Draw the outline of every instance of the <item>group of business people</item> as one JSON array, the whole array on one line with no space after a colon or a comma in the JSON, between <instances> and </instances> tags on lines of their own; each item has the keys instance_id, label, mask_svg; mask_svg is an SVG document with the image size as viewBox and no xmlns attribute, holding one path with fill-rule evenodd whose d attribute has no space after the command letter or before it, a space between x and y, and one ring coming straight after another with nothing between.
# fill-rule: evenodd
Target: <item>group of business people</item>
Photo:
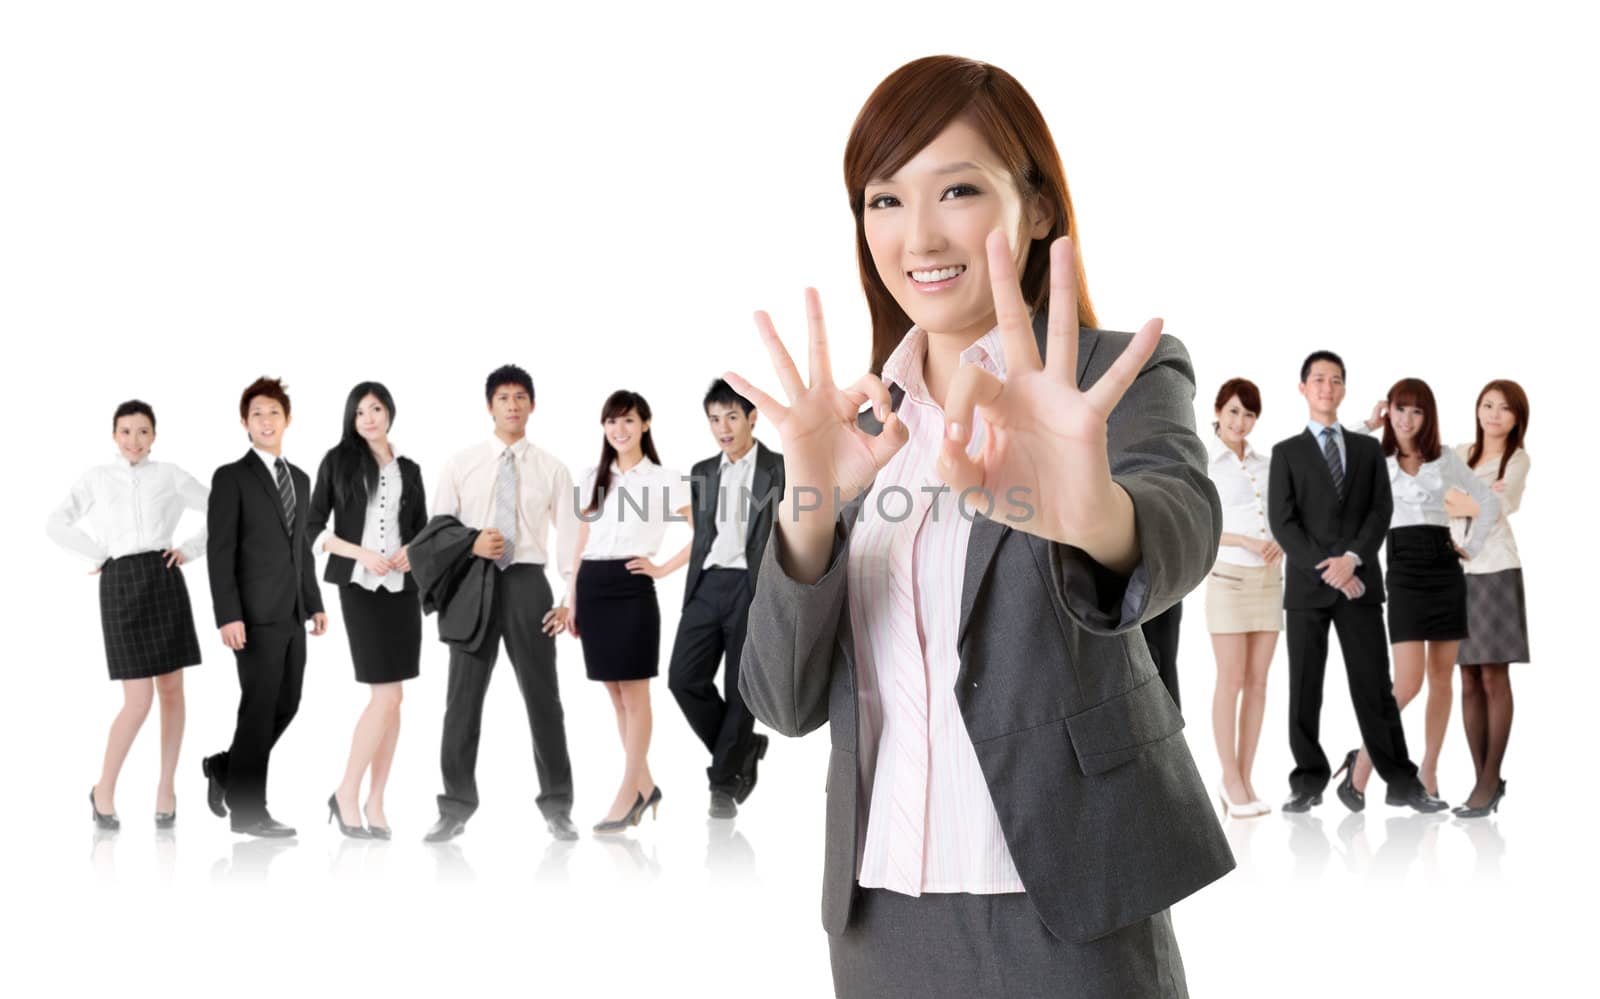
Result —
<instances>
[{"instance_id":1,"label":"group of business people","mask_svg":"<svg viewBox=\"0 0 1600 999\"><path fill-rule=\"evenodd\" d=\"M1364 809L1366 785L1373 769L1386 781L1386 802L1434 812L1449 807L1439 798L1437 766L1452 706L1454 670L1462 669L1462 718L1475 772L1472 788L1454 815L1480 819L1497 811L1507 786L1500 774L1514 711L1508 665L1529 662L1526 605L1518 553L1508 518L1520 504L1530 462L1524 444L1529 411L1527 395L1514 380L1492 380L1477 394L1474 441L1452 448L1441 445L1438 408L1430 385L1416 377L1397 380L1358 432L1340 427L1337 413L1345 394L1345 364L1334 352L1318 351L1305 358L1299 387L1308 409L1307 427L1263 456L1247 441L1263 405L1258 387L1246 378L1231 378L1217 390L1210 474L1223 504L1221 547L1205 588L1206 613L1218 670L1212 709L1213 729L1223 777L1217 793L1226 815L1246 819L1272 810L1257 794L1251 777L1265 710L1267 676L1280 630L1287 624L1290 677L1289 740L1295 762L1284 812L1303 812L1319 804L1327 784L1342 773L1336 795L1352 812ZM1337 633L1362 742L1333 771L1319 741L1320 713L1330 623ZM1421 765L1408 752L1400 713L1427 686Z\"/></svg>"},{"instance_id":2,"label":"group of business people","mask_svg":"<svg viewBox=\"0 0 1600 999\"><path fill-rule=\"evenodd\" d=\"M338 444L326 453L313 480L282 456L292 405L282 381L260 378L240 395L240 418L252 445L242 458L215 471L209 490L176 466L152 460L156 414L144 401L126 401L112 415L118 460L86 472L48 520L48 534L89 561L100 578L101 619L110 677L123 683L124 705L112 724L100 778L91 789L92 818L99 829L119 829L114 800L122 764L157 694L161 703L162 758L155 823L168 828L176 821L174 776L184 722L182 670L202 660L181 565L205 554L219 638L234 653L241 692L236 727L229 748L202 759L209 808L240 833L271 838L296 834L267 810L266 785L271 752L298 710L306 658L306 634L324 634L328 621L314 574L315 550L328 553L323 580L336 586L356 679L372 691L354 731L343 778L328 799L329 816L347 837L389 839L385 792L399 732L403 683L419 675L423 611L435 612L450 655L438 821L424 838L437 843L457 836L479 803L474 775L485 692L502 643L515 669L532 730L541 811L553 836L573 839L571 772L555 668L555 636L566 630L581 638L589 678L603 682L612 696L627 762L617 800L594 830L614 833L635 824L662 799L646 762L651 723L648 682L657 672L660 617L652 582L687 564L691 568L670 668L670 687L709 754L710 815L730 819L753 790L768 743L738 694L738 664L756 568L784 486L782 458L754 440L755 407L718 379L703 404L720 453L696 465L692 478L662 467L650 434L650 405L637 393L617 392L603 406L601 462L576 490L566 466L527 439L534 399L531 375L511 364L489 374L484 395L495 428L491 441L456 454L440 477L430 517L420 468L389 441L397 404L383 383L362 381L347 396ZM692 521L693 537L666 563L651 562L673 518ZM544 571L551 529L568 595L556 601ZM205 511L206 528L175 548L171 538L185 509ZM715 683L724 659L724 691Z\"/></svg>"}]
</instances>

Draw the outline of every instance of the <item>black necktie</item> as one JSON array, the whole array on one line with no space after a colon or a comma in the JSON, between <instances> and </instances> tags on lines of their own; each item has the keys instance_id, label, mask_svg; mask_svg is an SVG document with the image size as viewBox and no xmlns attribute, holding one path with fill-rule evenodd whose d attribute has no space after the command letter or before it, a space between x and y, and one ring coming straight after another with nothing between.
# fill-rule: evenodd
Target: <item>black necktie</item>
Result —
<instances>
[{"instance_id":1,"label":"black necktie","mask_svg":"<svg viewBox=\"0 0 1600 999\"><path fill-rule=\"evenodd\" d=\"M287 462L279 456L275 462L276 482L286 526L292 531L295 520L295 497Z\"/></svg>"},{"instance_id":2,"label":"black necktie","mask_svg":"<svg viewBox=\"0 0 1600 999\"><path fill-rule=\"evenodd\" d=\"M1343 465L1338 447L1334 437L1335 428L1329 427L1323 430L1324 442L1323 451L1337 494L1342 497L1344 493L1344 472Z\"/></svg>"}]
</instances>

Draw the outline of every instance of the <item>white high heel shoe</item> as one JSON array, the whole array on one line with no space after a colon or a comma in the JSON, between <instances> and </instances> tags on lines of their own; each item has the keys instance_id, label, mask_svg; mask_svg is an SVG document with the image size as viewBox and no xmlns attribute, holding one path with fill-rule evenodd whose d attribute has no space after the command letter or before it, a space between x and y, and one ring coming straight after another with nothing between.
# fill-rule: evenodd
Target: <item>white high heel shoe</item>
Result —
<instances>
[{"instance_id":1,"label":"white high heel shoe","mask_svg":"<svg viewBox=\"0 0 1600 999\"><path fill-rule=\"evenodd\" d=\"M1231 803L1228 799L1224 788L1219 784L1217 788L1218 798L1224 812L1229 818L1252 818L1265 814L1271 810L1258 800L1239 804Z\"/></svg>"}]
</instances>

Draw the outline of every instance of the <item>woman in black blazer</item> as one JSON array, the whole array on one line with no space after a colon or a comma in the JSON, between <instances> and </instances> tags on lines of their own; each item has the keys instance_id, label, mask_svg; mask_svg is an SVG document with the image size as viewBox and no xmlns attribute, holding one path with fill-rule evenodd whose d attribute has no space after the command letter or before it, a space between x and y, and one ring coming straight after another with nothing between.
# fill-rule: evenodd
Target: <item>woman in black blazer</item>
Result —
<instances>
[{"instance_id":1,"label":"woman in black blazer","mask_svg":"<svg viewBox=\"0 0 1600 999\"><path fill-rule=\"evenodd\" d=\"M343 782L329 799L330 816L348 837L391 838L384 810L384 792L399 732L402 682L419 674L421 611L406 547L428 521L420 467L395 453L387 435L396 411L391 394L380 382L362 382L352 389L345 405L341 442L324 456L316 478L308 530L329 554L324 581L339 584L340 603L357 680L371 686L371 700L357 723ZM370 767L370 786L364 811L358 807L361 780ZM334 529L323 537L331 513Z\"/></svg>"}]
</instances>

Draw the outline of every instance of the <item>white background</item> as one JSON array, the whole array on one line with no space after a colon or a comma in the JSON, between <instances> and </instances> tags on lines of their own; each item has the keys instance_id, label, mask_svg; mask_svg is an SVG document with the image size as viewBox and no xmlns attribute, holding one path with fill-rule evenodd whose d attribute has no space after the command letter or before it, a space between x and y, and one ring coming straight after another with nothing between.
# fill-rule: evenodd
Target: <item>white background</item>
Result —
<instances>
[{"instance_id":1,"label":"white background","mask_svg":"<svg viewBox=\"0 0 1600 999\"><path fill-rule=\"evenodd\" d=\"M272 810L303 833L285 852L234 839L205 809L197 759L227 741L237 694L231 660L212 631L202 563L188 571L206 662L191 671L177 834L158 840L150 826L156 757L154 712L123 773L120 836L96 841L81 811L121 692L106 681L92 578L43 536L43 518L85 466L110 459L110 410L130 395L153 402L161 424L155 454L203 478L247 445L235 418L238 389L261 373L286 377L295 405L285 453L308 470L335 440L345 391L359 379L386 381L399 403L393 439L433 478L448 454L489 434L481 377L505 360L530 368L539 394L531 435L580 473L598 454L600 402L619 386L648 396L664 462L682 468L714 451L698 403L708 380L729 367L775 386L748 316L768 307L792 345L801 342L801 288L819 286L829 312L840 376L867 361L867 329L840 166L848 125L875 83L908 58L948 51L992 61L1018 76L1044 110L1065 159L1100 324L1128 330L1159 314L1195 357L1202 426L1218 383L1245 374L1263 387L1262 448L1301 424L1297 363L1313 347L1337 348L1349 363L1350 422L1398 376L1424 376L1439 395L1446 441L1470 439L1472 399L1489 377L1517 378L1531 395L1533 474L1515 526L1525 560L1535 664L1513 668L1518 702L1502 816L1474 826L1416 821L1378 802L1355 824L1332 797L1303 827L1274 815L1228 826L1241 869L1174 909L1193 995L1573 994L1592 923L1594 782L1588 743L1597 669L1582 634L1593 590L1589 507L1596 211L1592 44L1565 6L1456 4L1156 6L991 3L822 6L559 10L516 4L7 4L0 21L0 314L8 571L3 836L7 992L110 990L120 994L462 994L469 991L828 995L825 937L818 923L825 737L776 741L737 825L706 823L702 750L659 681L653 766L666 795L660 818L623 843L552 847L537 818L527 729L506 663L492 688L480 762L483 807L456 846L434 851L418 841L433 817L446 650L430 640L408 699L388 810L398 838L386 846L345 843L320 818L362 701L339 624L311 644L303 710L273 758ZM601 817L622 766L607 698L583 677L578 644L563 638L559 656L581 827ZM1181 664L1191 747L1208 780L1217 774L1208 717L1213 665L1198 593L1188 601ZM1286 662L1279 648L1255 783L1275 805L1286 792ZM1337 658L1330 666L1322 730L1334 758L1357 740ZM1442 793L1459 801L1471 784L1457 710L1441 768ZM659 587L670 637L683 576ZM1420 702L1405 714L1411 743L1420 743Z\"/></svg>"}]
</instances>

